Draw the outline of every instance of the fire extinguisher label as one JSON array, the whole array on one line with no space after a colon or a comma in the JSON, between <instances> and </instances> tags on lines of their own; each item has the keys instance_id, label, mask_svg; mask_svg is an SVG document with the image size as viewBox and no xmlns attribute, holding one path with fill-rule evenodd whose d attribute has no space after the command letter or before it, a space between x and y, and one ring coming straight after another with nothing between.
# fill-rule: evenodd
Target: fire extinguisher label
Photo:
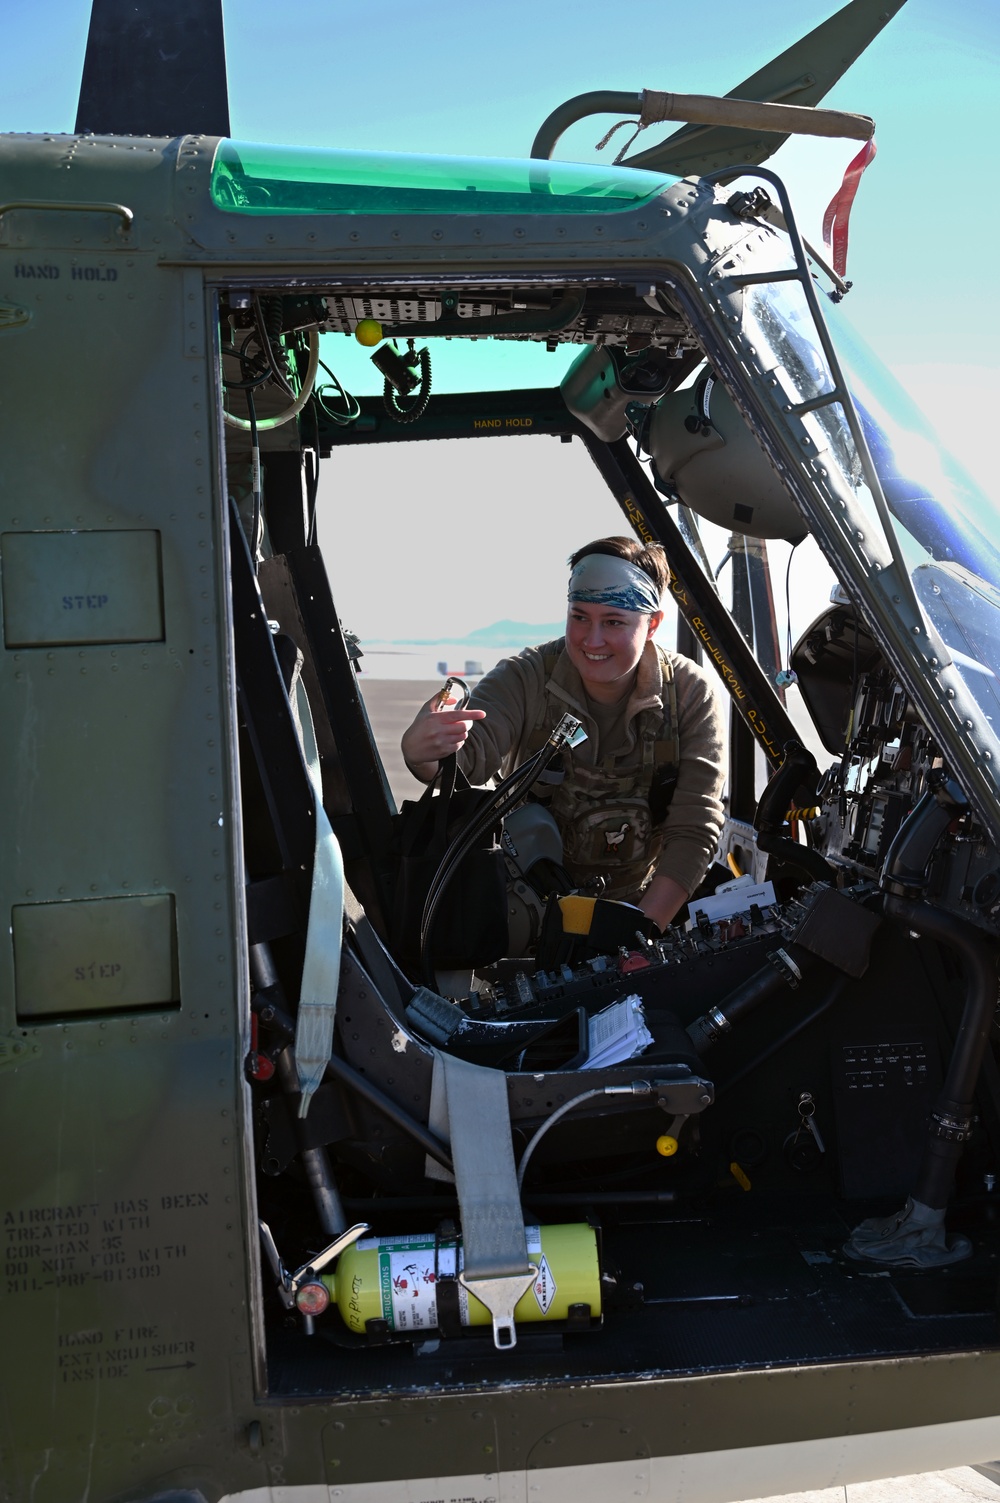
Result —
<instances>
[{"instance_id":1,"label":"fire extinguisher label","mask_svg":"<svg viewBox=\"0 0 1000 1503\"><path fill-rule=\"evenodd\" d=\"M436 1288L440 1278L456 1278L464 1263L464 1251L460 1245L436 1245L433 1237L404 1236L360 1240L357 1245L359 1251L377 1250L382 1315L392 1330L399 1331L433 1330L437 1325ZM534 1296L543 1315L548 1312L556 1293L556 1282L542 1252L539 1227L532 1225L525 1228L527 1255L538 1266L538 1275L533 1285ZM458 1291L461 1323L468 1324L468 1294L461 1284Z\"/></svg>"},{"instance_id":2,"label":"fire extinguisher label","mask_svg":"<svg viewBox=\"0 0 1000 1503\"><path fill-rule=\"evenodd\" d=\"M543 1316L546 1315L554 1300L557 1290L557 1286L550 1267L543 1253L539 1260L537 1276L532 1287L535 1299Z\"/></svg>"},{"instance_id":3,"label":"fire extinguisher label","mask_svg":"<svg viewBox=\"0 0 1000 1503\"><path fill-rule=\"evenodd\" d=\"M420 1244L412 1243L402 1248L381 1248L379 1254L379 1266L383 1316L395 1331L433 1330L437 1326L436 1285L439 1277L455 1276L455 1249L441 1249L436 1263L434 1245L431 1241Z\"/></svg>"}]
</instances>

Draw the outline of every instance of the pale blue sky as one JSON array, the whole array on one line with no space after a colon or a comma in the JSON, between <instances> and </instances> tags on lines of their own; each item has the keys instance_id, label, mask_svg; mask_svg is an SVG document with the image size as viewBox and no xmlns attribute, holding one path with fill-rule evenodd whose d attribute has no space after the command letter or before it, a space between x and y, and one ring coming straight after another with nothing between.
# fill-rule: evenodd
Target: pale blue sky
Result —
<instances>
[{"instance_id":1,"label":"pale blue sky","mask_svg":"<svg viewBox=\"0 0 1000 1503\"><path fill-rule=\"evenodd\" d=\"M837 9L836 0L629 0L574 0L572 7L538 0L424 1L230 0L225 9L233 135L245 139L370 149L513 156L526 154L537 127L556 103L594 88L723 93ZM861 185L852 220L849 313L873 345L936 417L956 452L986 485L995 477L998 314L997 274L1000 5L997 0L909 0L825 102L875 116L880 154ZM543 622L559 616L566 553L590 536L622 526L580 448L536 440L392 447L377 456L357 451L327 469L321 492L321 536L326 536L336 595L346 621L368 638L460 633L504 616ZM34 0L5 7L5 68L0 130L72 131L89 18L89 0ZM819 219L855 146L801 141L785 148L770 163L786 176L806 234L819 241ZM365 501L375 498L382 526L392 528L405 569L373 590L362 566L372 527ZM558 155L587 161L610 119L583 121L562 139ZM434 590L414 590L420 546L430 540L436 547ZM368 367L352 358L346 380ZM348 533L332 543L337 519ZM451 540L442 565L441 538Z\"/></svg>"},{"instance_id":2,"label":"pale blue sky","mask_svg":"<svg viewBox=\"0 0 1000 1503\"><path fill-rule=\"evenodd\" d=\"M838 8L833 0L713 0L711 6L686 0L574 0L572 7L538 0L495 0L490 5L444 0L368 0L334 4L327 0L230 0L225 9L233 133L236 137L334 146L508 156L525 155L538 124L558 102L595 87L722 93ZM889 361L991 364L1000 323L990 282L999 217L995 147L1000 131L1000 7L995 0L910 0L828 97L828 103L875 116L880 153L858 195L852 234L853 315ZM72 130L89 17L89 0L33 0L4 8L5 73L0 124L3 130ZM846 143L821 152L797 145L774 159L817 215L851 149ZM608 122L590 120L575 127L560 144L560 155L586 160Z\"/></svg>"}]
</instances>

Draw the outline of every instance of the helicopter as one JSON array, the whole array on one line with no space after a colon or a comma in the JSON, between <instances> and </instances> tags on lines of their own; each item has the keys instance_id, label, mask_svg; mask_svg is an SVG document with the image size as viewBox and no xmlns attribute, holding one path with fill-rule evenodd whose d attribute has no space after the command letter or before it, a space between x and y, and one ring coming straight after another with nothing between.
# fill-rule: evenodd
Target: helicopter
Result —
<instances>
[{"instance_id":1,"label":"helicopter","mask_svg":"<svg viewBox=\"0 0 1000 1503\"><path fill-rule=\"evenodd\" d=\"M983 1459L1000 1451L995 1389L1000 1095L995 1014L1000 829L996 518L841 323L844 272L802 237L786 187L764 163L791 131L840 130L864 146L872 122L820 107L828 88L901 7L855 0L723 99L598 93L555 110L525 159L437 158L260 145L230 139L220 9L192 3L152 22L116 0L95 0L76 132L0 138L0 401L5 505L0 552L5 667L3 877L10 918L2 985L4 1395L0 1497L37 1503L445 1503L571 1497L724 1500ZM727 820L709 892L693 895L690 924L658 932L596 895L562 891L557 860L492 842L580 729L567 723L461 820L432 876L415 951L396 944L401 824L358 680L359 644L340 619L316 525L319 476L353 450L460 438L487 445L497 433L586 451L625 527L666 549L679 648L714 671L732 706ZM459 987L437 940L470 850L484 846L519 902L517 946L471 957L477 989ZM558 386L435 393L426 341L478 340L576 350ZM835 583L782 655L767 548L810 537ZM592 111L680 126L666 141L598 167L555 158L560 129ZM332 334L372 352L382 391L358 398L318 375ZM85 373L41 446L37 400L56 369ZM725 572L707 560L719 533L727 538Z\"/></svg>"}]
</instances>

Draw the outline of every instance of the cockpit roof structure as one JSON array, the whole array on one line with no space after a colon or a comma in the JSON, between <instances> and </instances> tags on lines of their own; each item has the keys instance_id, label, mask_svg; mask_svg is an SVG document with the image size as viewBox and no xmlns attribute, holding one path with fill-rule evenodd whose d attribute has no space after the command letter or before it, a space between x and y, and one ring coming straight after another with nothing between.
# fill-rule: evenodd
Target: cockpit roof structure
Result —
<instances>
[{"instance_id":1,"label":"cockpit roof structure","mask_svg":"<svg viewBox=\"0 0 1000 1503\"><path fill-rule=\"evenodd\" d=\"M608 165L534 160L368 152L238 142L227 139L220 142L212 167L211 196L217 208L245 214L578 214L628 211L660 194L672 179L658 173Z\"/></svg>"}]
</instances>

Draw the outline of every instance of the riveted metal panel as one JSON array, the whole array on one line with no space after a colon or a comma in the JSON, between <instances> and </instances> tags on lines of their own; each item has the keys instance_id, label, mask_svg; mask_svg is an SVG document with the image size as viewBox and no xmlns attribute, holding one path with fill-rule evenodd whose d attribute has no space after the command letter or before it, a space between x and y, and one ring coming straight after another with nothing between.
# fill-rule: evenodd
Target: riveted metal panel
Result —
<instances>
[{"instance_id":1,"label":"riveted metal panel","mask_svg":"<svg viewBox=\"0 0 1000 1503\"><path fill-rule=\"evenodd\" d=\"M138 529L129 531L114 530L6 533L0 539L0 566L2 570L4 639L6 647L99 644L161 641L164 634L159 532Z\"/></svg>"},{"instance_id":2,"label":"riveted metal panel","mask_svg":"<svg viewBox=\"0 0 1000 1503\"><path fill-rule=\"evenodd\" d=\"M173 897L170 893L70 902L16 905L12 912L17 1020L88 1013L98 1013L175 1004L179 998Z\"/></svg>"},{"instance_id":3,"label":"riveted metal panel","mask_svg":"<svg viewBox=\"0 0 1000 1503\"><path fill-rule=\"evenodd\" d=\"M169 144L65 137L32 150L33 172L21 177L21 158L0 142L4 200L93 199L125 205L135 217L127 235L113 213L19 211L4 218L0 246L0 301L26 306L31 321L2 335L11 351L0 372L0 533L158 537L162 591L162 640L8 647L0 653L0 915L36 905L121 913L146 894L175 917L177 978L132 993L150 1006L23 1014L22 913L14 945L0 944L0 1058L8 1054L0 1103L0 1126L10 1144L0 1191L2 1240L20 1249L0 1287L5 1348L21 1355L5 1388L0 1434L0 1492L42 1503L163 1491L158 1479L221 1449L252 1414L253 1370L242 1204L246 962L239 916L243 877L236 801L225 494L221 484L212 362L185 359L182 328L209 350L214 334L204 294L190 302L181 272L161 267ZM38 393L62 364L87 372L51 433L39 428ZM257 1472L243 1450L233 1477L250 1482ZM162 917L152 983L165 976ZM46 1447L60 1450L58 1466L37 1459Z\"/></svg>"}]
</instances>

